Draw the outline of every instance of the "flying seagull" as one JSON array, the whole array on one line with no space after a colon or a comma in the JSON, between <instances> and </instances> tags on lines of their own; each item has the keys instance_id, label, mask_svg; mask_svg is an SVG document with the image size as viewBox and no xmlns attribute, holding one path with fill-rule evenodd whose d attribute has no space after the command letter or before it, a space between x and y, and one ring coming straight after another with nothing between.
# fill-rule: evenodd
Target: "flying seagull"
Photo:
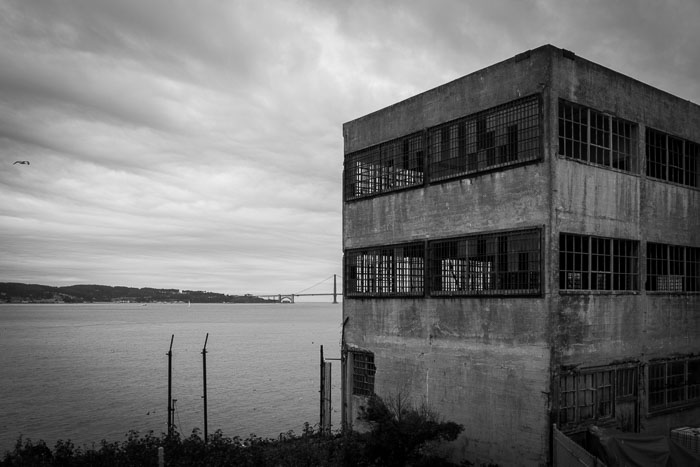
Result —
<instances>
[{"instance_id":1,"label":"flying seagull","mask_svg":"<svg viewBox=\"0 0 700 467\"><path fill-rule=\"evenodd\" d=\"M20 160L13 162L13 165L17 164L21 164L30 165L30 162L26 160L18 161Z\"/></svg>"}]
</instances>

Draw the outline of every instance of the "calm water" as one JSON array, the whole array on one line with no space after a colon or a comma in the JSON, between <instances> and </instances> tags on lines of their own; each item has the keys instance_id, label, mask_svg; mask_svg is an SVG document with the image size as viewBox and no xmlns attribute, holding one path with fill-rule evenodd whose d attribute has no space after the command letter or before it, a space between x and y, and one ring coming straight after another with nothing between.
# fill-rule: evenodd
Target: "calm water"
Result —
<instances>
[{"instance_id":1,"label":"calm water","mask_svg":"<svg viewBox=\"0 0 700 467\"><path fill-rule=\"evenodd\" d=\"M342 305L319 303L299 303L291 305L270 304L252 305L152 304L38 305L0 305L0 454L11 447L20 434L35 440L43 439L51 446L59 439L70 439L77 445L96 443L103 439L120 442L129 430L165 432L167 424L167 353L173 333L173 398L177 399L175 422L183 435L188 435L196 427L203 428L202 349L207 332L207 380L209 433L220 428L226 436L257 434L265 438L290 430L300 432L305 421L317 425L319 414L319 346L323 344L326 357L339 357ZM339 426L339 362L333 362L333 426Z\"/></svg>"}]
</instances>

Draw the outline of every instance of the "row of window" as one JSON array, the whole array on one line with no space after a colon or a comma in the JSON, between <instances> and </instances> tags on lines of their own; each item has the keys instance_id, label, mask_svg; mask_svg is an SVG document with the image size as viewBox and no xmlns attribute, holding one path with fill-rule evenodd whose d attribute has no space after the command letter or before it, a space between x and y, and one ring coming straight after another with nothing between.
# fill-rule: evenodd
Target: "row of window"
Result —
<instances>
[{"instance_id":1,"label":"row of window","mask_svg":"<svg viewBox=\"0 0 700 467\"><path fill-rule=\"evenodd\" d=\"M633 173L638 173L638 125L568 101L560 100L558 108L559 130L559 154L569 158ZM670 135L647 127L645 133L646 163L646 173L648 177L694 187L700 186L700 144Z\"/></svg>"},{"instance_id":2,"label":"row of window","mask_svg":"<svg viewBox=\"0 0 700 467\"><path fill-rule=\"evenodd\" d=\"M574 424L594 420L602 420L614 417L616 406L622 403L637 400L640 368L636 363L568 371L559 376L559 410L558 417L560 425ZM673 408L700 404L700 357L690 356L680 358L657 360L648 364L648 376L647 409L651 413Z\"/></svg>"},{"instance_id":3,"label":"row of window","mask_svg":"<svg viewBox=\"0 0 700 467\"><path fill-rule=\"evenodd\" d=\"M447 179L474 174L541 158L541 105L539 96L530 96L410 135L358 151L346 156L344 171L344 182L345 200L351 200Z\"/></svg>"},{"instance_id":4,"label":"row of window","mask_svg":"<svg viewBox=\"0 0 700 467\"><path fill-rule=\"evenodd\" d=\"M424 296L426 280L432 296L509 295L539 295L541 291L541 237L539 228L512 232L473 235L457 238L432 241L427 243L427 260L425 243L346 251L345 258L346 297Z\"/></svg>"},{"instance_id":5,"label":"row of window","mask_svg":"<svg viewBox=\"0 0 700 467\"><path fill-rule=\"evenodd\" d=\"M639 290L638 241L608 238L562 233L560 237L559 252L559 286L561 290L607 290L620 291ZM647 272L645 286L646 291L675 292L700 292L700 248L647 242L646 247Z\"/></svg>"},{"instance_id":6,"label":"row of window","mask_svg":"<svg viewBox=\"0 0 700 467\"><path fill-rule=\"evenodd\" d=\"M345 255L345 289L347 297L363 297L424 296L427 290L431 296L517 295L536 296L541 294L541 236L539 228L517 231L481 234L411 244L348 250ZM559 239L559 289L566 291L640 291L639 256L639 241L565 233L561 233ZM700 292L700 248L647 242L646 247L646 275L645 290L656 292Z\"/></svg>"},{"instance_id":7,"label":"row of window","mask_svg":"<svg viewBox=\"0 0 700 467\"><path fill-rule=\"evenodd\" d=\"M405 188L421 186L427 182L436 182L541 159L541 100L539 96L530 96L409 135L346 155L344 171L345 201L371 196ZM639 172L638 141L638 124L560 99L558 109L559 154L565 157L632 173ZM645 135L646 159L646 173L648 177L694 187L700 186L700 144L670 135L651 128L646 128Z\"/></svg>"},{"instance_id":8,"label":"row of window","mask_svg":"<svg viewBox=\"0 0 700 467\"><path fill-rule=\"evenodd\" d=\"M558 421L563 426L593 420L602 420L614 417L616 405L637 400L640 369L639 364L632 363L584 369L577 369L562 373L559 378L559 402ZM668 409L700 404L700 357L690 356L680 358L657 360L648 364L648 411L652 413ZM373 395L376 370L373 353L365 351L352 351L352 394L367 396Z\"/></svg>"}]
</instances>

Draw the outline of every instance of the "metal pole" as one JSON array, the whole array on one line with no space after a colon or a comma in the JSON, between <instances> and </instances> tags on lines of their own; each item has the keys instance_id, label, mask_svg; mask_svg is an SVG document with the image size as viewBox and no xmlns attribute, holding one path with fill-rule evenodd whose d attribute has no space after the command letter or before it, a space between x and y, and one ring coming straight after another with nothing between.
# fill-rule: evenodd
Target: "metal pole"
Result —
<instances>
[{"instance_id":1,"label":"metal pole","mask_svg":"<svg viewBox=\"0 0 700 467\"><path fill-rule=\"evenodd\" d=\"M323 430L325 417L324 414L324 396L325 392L324 387L324 367L323 344L320 347L320 388L319 392L320 396L320 412L319 410L320 418L319 427L322 432Z\"/></svg>"},{"instance_id":2,"label":"metal pole","mask_svg":"<svg viewBox=\"0 0 700 467\"><path fill-rule=\"evenodd\" d=\"M167 417L167 431L169 437L172 433L173 418L172 415L173 410L172 399L172 348L174 337L174 333L171 337L171 341L169 350L166 355L168 356L168 394Z\"/></svg>"},{"instance_id":3,"label":"metal pole","mask_svg":"<svg viewBox=\"0 0 700 467\"><path fill-rule=\"evenodd\" d=\"M334 285L333 292L333 304L337 304L337 289L336 274L334 274L334 280L333 287Z\"/></svg>"},{"instance_id":4,"label":"metal pole","mask_svg":"<svg viewBox=\"0 0 700 467\"><path fill-rule=\"evenodd\" d=\"M207 410L207 396L206 363L206 347L208 339L208 333L207 333L204 346L202 351L203 363L203 385L204 419L204 440L206 444L208 440L208 433Z\"/></svg>"}]
</instances>

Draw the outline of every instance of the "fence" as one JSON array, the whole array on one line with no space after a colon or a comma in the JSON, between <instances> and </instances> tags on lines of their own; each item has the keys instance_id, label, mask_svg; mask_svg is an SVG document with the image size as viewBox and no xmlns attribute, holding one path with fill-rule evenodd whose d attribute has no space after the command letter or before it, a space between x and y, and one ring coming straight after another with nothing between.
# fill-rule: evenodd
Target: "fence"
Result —
<instances>
[{"instance_id":1,"label":"fence","mask_svg":"<svg viewBox=\"0 0 700 467\"><path fill-rule=\"evenodd\" d=\"M557 428L556 424L553 424L553 467L608 467L603 462L568 437Z\"/></svg>"}]
</instances>

